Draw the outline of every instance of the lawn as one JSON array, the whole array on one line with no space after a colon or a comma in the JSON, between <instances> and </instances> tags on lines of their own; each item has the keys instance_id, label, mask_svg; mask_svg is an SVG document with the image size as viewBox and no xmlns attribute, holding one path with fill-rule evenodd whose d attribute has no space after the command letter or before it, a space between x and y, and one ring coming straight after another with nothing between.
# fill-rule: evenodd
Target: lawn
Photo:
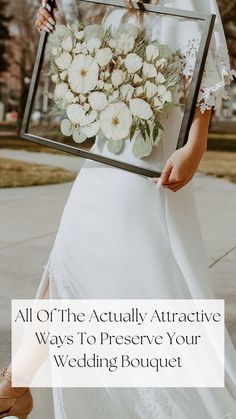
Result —
<instances>
[{"instance_id":1,"label":"lawn","mask_svg":"<svg viewBox=\"0 0 236 419\"><path fill-rule=\"evenodd\" d=\"M222 151L207 151L204 156L200 164L199 168L199 172L209 175L212 175L218 177L223 178L232 182L236 184L236 152Z\"/></svg>"},{"instance_id":2,"label":"lawn","mask_svg":"<svg viewBox=\"0 0 236 419\"><path fill-rule=\"evenodd\" d=\"M0 158L0 188L18 187L27 186L31 186L53 184L67 182L72 181L76 178L76 173L64 169L46 165L37 164L26 162L10 159Z\"/></svg>"}]
</instances>

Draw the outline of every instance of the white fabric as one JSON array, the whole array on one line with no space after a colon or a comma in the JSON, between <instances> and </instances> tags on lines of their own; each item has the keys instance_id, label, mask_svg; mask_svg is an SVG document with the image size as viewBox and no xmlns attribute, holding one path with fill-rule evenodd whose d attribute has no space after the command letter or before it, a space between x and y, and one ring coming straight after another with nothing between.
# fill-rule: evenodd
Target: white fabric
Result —
<instances>
[{"instance_id":1,"label":"white fabric","mask_svg":"<svg viewBox=\"0 0 236 419\"><path fill-rule=\"evenodd\" d=\"M197 104L200 108L202 112L213 107L215 109L220 109L222 104L222 100L230 98L226 87L236 75L235 69L231 71L227 45L221 20L218 7L216 0L162 0L158 3L169 7L175 7L193 11L197 11L201 13L211 13L216 15L216 20L215 25L207 60L200 90ZM191 28L186 27L186 31L185 32L188 37L196 38L197 36Z\"/></svg>"},{"instance_id":2,"label":"white fabric","mask_svg":"<svg viewBox=\"0 0 236 419\"><path fill-rule=\"evenodd\" d=\"M175 194L165 189L159 183L158 188L150 180L138 175L87 160L75 182L64 210L57 236L36 296L41 297L47 285L48 275L50 279L50 293L53 298L214 298L208 274L208 269L198 222L191 182ZM156 388L110 389L54 389L55 419L217 419L236 418L236 360L235 351L226 333L226 374L225 389L160 389ZM175 108L166 122L165 139L155 153L145 159L145 164L151 168L156 160L162 166L175 148L180 124L180 115ZM197 9L206 5L215 12L215 2L206 0L186 1L165 1L168 6ZM94 152L105 152L104 140L96 140ZM122 152L130 161L135 161L128 143ZM112 17L114 22L118 22L118 13Z\"/></svg>"}]
</instances>

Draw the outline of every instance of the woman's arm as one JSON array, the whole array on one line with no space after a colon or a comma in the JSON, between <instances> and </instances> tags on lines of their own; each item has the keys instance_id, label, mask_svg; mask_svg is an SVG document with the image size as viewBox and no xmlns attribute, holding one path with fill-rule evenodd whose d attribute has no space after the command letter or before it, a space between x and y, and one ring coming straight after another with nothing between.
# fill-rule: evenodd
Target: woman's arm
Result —
<instances>
[{"instance_id":1,"label":"woman's arm","mask_svg":"<svg viewBox=\"0 0 236 419\"><path fill-rule=\"evenodd\" d=\"M43 29L44 30L48 32L52 32L54 30L56 22L54 16L52 16L46 8L47 2L47 0L42 0L42 8L41 6L38 12L35 24L35 26L38 30L40 33Z\"/></svg>"},{"instance_id":2,"label":"woman's arm","mask_svg":"<svg viewBox=\"0 0 236 419\"><path fill-rule=\"evenodd\" d=\"M178 191L192 179L198 167L202 157L207 148L207 141L211 112L209 109L202 114L197 106L196 107L193 120L189 134L189 138L185 146L175 151L167 161L161 176L163 186L174 192ZM159 179L153 178L154 183Z\"/></svg>"}]
</instances>

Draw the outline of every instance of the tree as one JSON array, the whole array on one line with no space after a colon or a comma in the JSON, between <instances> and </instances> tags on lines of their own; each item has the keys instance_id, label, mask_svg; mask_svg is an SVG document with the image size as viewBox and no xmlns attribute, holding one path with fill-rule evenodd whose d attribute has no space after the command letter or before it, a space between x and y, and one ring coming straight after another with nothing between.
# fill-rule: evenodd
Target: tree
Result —
<instances>
[{"instance_id":1,"label":"tree","mask_svg":"<svg viewBox=\"0 0 236 419\"><path fill-rule=\"evenodd\" d=\"M9 40L10 36L8 28L8 24L10 20L10 18L6 15L6 11L7 3L5 0L0 0L0 73L2 73L7 70L8 66L7 53L6 41Z\"/></svg>"},{"instance_id":2,"label":"tree","mask_svg":"<svg viewBox=\"0 0 236 419\"><path fill-rule=\"evenodd\" d=\"M229 51L230 57L231 55L232 66L235 67L236 65L236 0L217 0L219 7L226 36L228 44Z\"/></svg>"}]
</instances>

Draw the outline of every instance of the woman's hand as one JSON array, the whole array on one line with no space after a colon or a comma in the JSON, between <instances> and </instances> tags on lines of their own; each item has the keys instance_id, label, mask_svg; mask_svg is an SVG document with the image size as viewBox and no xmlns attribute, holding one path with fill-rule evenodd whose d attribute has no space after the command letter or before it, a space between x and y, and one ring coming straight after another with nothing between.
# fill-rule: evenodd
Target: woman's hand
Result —
<instances>
[{"instance_id":1,"label":"woman's hand","mask_svg":"<svg viewBox=\"0 0 236 419\"><path fill-rule=\"evenodd\" d=\"M35 24L35 26L38 30L40 32L43 30L47 31L49 33L54 31L56 22L55 19L55 17L50 14L46 7L47 3L47 0L43 0L42 3L42 8L41 6L38 12L37 17Z\"/></svg>"},{"instance_id":2,"label":"woman's hand","mask_svg":"<svg viewBox=\"0 0 236 419\"><path fill-rule=\"evenodd\" d=\"M161 176L163 186L174 192L178 191L180 189L188 183L193 177L199 165L201 159L204 153L205 149L201 148L195 148L188 144L180 149L176 150L168 160L164 169Z\"/></svg>"},{"instance_id":3,"label":"woman's hand","mask_svg":"<svg viewBox=\"0 0 236 419\"><path fill-rule=\"evenodd\" d=\"M167 161L161 176L162 185L172 191L176 192L188 183L193 177L198 167L202 157L207 148L207 141L211 111L205 111L203 115L198 108L196 108L192 124L190 129L188 141L185 146L175 151ZM160 180L157 178L153 178L152 181L156 183Z\"/></svg>"}]
</instances>

